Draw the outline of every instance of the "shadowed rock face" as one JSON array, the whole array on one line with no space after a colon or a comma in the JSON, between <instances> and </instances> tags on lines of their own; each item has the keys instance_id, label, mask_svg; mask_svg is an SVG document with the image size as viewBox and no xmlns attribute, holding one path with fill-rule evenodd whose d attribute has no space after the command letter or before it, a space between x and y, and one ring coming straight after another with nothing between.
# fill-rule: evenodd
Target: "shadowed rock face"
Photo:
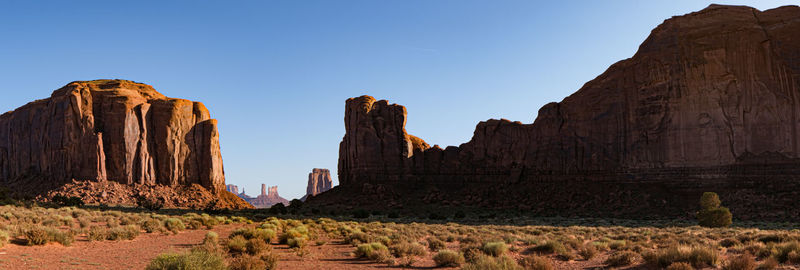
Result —
<instances>
[{"instance_id":1,"label":"shadowed rock face","mask_svg":"<svg viewBox=\"0 0 800 270\"><path fill-rule=\"evenodd\" d=\"M495 187L505 185L528 187L537 193L517 196L512 195L518 188L497 192L498 205L506 198L532 207L553 208L547 202L562 203L561 208L587 207L586 212L605 207L647 206L663 208L668 204L681 211L693 206L702 191L717 190L739 195L722 195L735 206L749 205L748 199L777 203L789 202L797 195L787 194L798 181L800 114L800 7L788 6L762 12L748 7L712 5L701 11L669 19L655 29L632 58L615 63L605 72L562 101L543 106L532 125L500 119L478 123L471 141L456 147L430 147L422 140L405 132L406 108L367 96L347 99L345 115L346 134L340 146L339 170L340 186L359 192L381 188L400 189L428 184L447 190L484 184ZM765 181L789 181L778 190L758 184ZM555 197L577 197L589 205L579 206ZM475 203L475 199L464 199L460 203Z\"/></svg>"},{"instance_id":2,"label":"shadowed rock face","mask_svg":"<svg viewBox=\"0 0 800 270\"><path fill-rule=\"evenodd\" d=\"M21 181L38 181L56 183L65 183L73 180L107 180L129 185L151 185L184 186L197 184L215 193L225 190L223 166L219 146L219 137L216 120L210 118L209 112L202 103L180 99L168 98L157 92L149 85L121 80L97 80L71 83L53 92L50 98L36 101L0 116L0 181L9 184L17 184Z\"/></svg>"}]
</instances>

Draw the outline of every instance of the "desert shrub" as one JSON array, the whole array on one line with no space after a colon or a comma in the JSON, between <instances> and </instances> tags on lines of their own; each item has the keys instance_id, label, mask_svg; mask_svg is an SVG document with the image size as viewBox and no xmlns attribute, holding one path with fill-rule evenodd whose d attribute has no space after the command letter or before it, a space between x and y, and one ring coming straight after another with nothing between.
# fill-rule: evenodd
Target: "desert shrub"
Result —
<instances>
[{"instance_id":1,"label":"desert shrub","mask_svg":"<svg viewBox=\"0 0 800 270\"><path fill-rule=\"evenodd\" d=\"M611 254L603 263L613 267L617 267L630 265L634 263L638 259L638 254L632 251L621 251Z\"/></svg>"},{"instance_id":2,"label":"desert shrub","mask_svg":"<svg viewBox=\"0 0 800 270\"><path fill-rule=\"evenodd\" d=\"M531 270L550 270L554 269L552 263L545 257L533 255L531 256L524 257L521 261L522 266L526 269Z\"/></svg>"},{"instance_id":3,"label":"desert shrub","mask_svg":"<svg viewBox=\"0 0 800 270\"><path fill-rule=\"evenodd\" d=\"M791 241L793 242L788 242L775 245L772 250L773 256L778 262L783 263L789 261L790 257L794 257L795 260L797 260L797 254L800 253L800 244L796 241Z\"/></svg>"},{"instance_id":4,"label":"desert shrub","mask_svg":"<svg viewBox=\"0 0 800 270\"><path fill-rule=\"evenodd\" d=\"M582 247L578 250L578 253L583 259L588 260L594 257L595 257L598 252L596 247L595 246L591 244L587 244Z\"/></svg>"},{"instance_id":5,"label":"desert shrub","mask_svg":"<svg viewBox=\"0 0 800 270\"><path fill-rule=\"evenodd\" d=\"M362 244L358 245L355 252L354 253L355 256L359 258L370 258L375 251L380 250L388 250L388 248L382 244L377 242L372 242L374 243Z\"/></svg>"},{"instance_id":6,"label":"desert shrub","mask_svg":"<svg viewBox=\"0 0 800 270\"><path fill-rule=\"evenodd\" d=\"M212 231L208 231L210 232L207 232L204 238L203 243L208 243L217 244L219 239L219 237L217 233Z\"/></svg>"},{"instance_id":7,"label":"desert shrub","mask_svg":"<svg viewBox=\"0 0 800 270\"><path fill-rule=\"evenodd\" d=\"M721 206L721 202L717 194L712 192L705 192L702 196L700 202L701 208L697 215L698 222L701 226L708 227L728 227L732 222L732 215L729 209Z\"/></svg>"},{"instance_id":8,"label":"desert shrub","mask_svg":"<svg viewBox=\"0 0 800 270\"><path fill-rule=\"evenodd\" d=\"M268 250L269 246L262 240L260 239L255 238L248 240L246 244L246 252L251 255L256 255Z\"/></svg>"},{"instance_id":9,"label":"desert shrub","mask_svg":"<svg viewBox=\"0 0 800 270\"><path fill-rule=\"evenodd\" d=\"M497 257L504 254L508 249L508 246L503 242L487 242L483 247L482 249L486 254Z\"/></svg>"},{"instance_id":10,"label":"desert shrub","mask_svg":"<svg viewBox=\"0 0 800 270\"><path fill-rule=\"evenodd\" d=\"M125 225L127 226L122 226L110 229L107 235L107 240L132 240L136 238L140 233L140 229L135 225Z\"/></svg>"},{"instance_id":11,"label":"desert shrub","mask_svg":"<svg viewBox=\"0 0 800 270\"><path fill-rule=\"evenodd\" d=\"M241 256L232 260L229 269L234 270L255 270L272 269L276 268L269 268L266 261L259 256L249 255L244 255L246 256Z\"/></svg>"},{"instance_id":12,"label":"desert shrub","mask_svg":"<svg viewBox=\"0 0 800 270\"><path fill-rule=\"evenodd\" d=\"M776 269L778 266L779 265L778 261L773 258L768 258L762 262L756 269L759 270L769 270Z\"/></svg>"},{"instance_id":13,"label":"desert shrub","mask_svg":"<svg viewBox=\"0 0 800 270\"><path fill-rule=\"evenodd\" d=\"M45 245L50 241L50 237L47 231L44 227L38 226L33 226L25 231L24 234L28 245Z\"/></svg>"},{"instance_id":14,"label":"desert shrub","mask_svg":"<svg viewBox=\"0 0 800 270\"><path fill-rule=\"evenodd\" d=\"M147 197L139 195L138 194L135 198L137 206L151 211L157 211L164 207L165 201L163 198L157 198Z\"/></svg>"},{"instance_id":15,"label":"desert shrub","mask_svg":"<svg viewBox=\"0 0 800 270\"><path fill-rule=\"evenodd\" d=\"M550 240L543 243L533 247L529 250L538 254L551 254L555 253L560 254L566 253L566 249L563 244L559 242Z\"/></svg>"},{"instance_id":16,"label":"desert shrub","mask_svg":"<svg viewBox=\"0 0 800 270\"><path fill-rule=\"evenodd\" d=\"M396 219L400 217L399 213L395 212L391 212L386 216L391 219Z\"/></svg>"},{"instance_id":17,"label":"desert shrub","mask_svg":"<svg viewBox=\"0 0 800 270\"><path fill-rule=\"evenodd\" d=\"M107 239L108 231L108 229L103 227L97 226L93 226L88 230L87 237L90 241L102 241Z\"/></svg>"},{"instance_id":18,"label":"desert shrub","mask_svg":"<svg viewBox=\"0 0 800 270\"><path fill-rule=\"evenodd\" d=\"M141 227L148 233L159 232L163 231L163 227L162 222L156 219L152 218L148 218L141 222Z\"/></svg>"},{"instance_id":19,"label":"desert shrub","mask_svg":"<svg viewBox=\"0 0 800 270\"><path fill-rule=\"evenodd\" d=\"M615 240L608 243L608 247L612 250L619 250L624 248L627 244L628 243L624 240Z\"/></svg>"},{"instance_id":20,"label":"desert shrub","mask_svg":"<svg viewBox=\"0 0 800 270\"><path fill-rule=\"evenodd\" d=\"M371 238L368 234L361 232L356 232L350 234L345 237L345 242L349 244L356 245L371 242Z\"/></svg>"},{"instance_id":21,"label":"desert shrub","mask_svg":"<svg viewBox=\"0 0 800 270\"><path fill-rule=\"evenodd\" d=\"M195 230L199 229L204 226L203 225L202 222L196 219L192 219L187 222L186 223L186 228L190 230Z\"/></svg>"},{"instance_id":22,"label":"desert shrub","mask_svg":"<svg viewBox=\"0 0 800 270\"><path fill-rule=\"evenodd\" d=\"M722 266L722 270L753 270L757 267L756 262L752 255L748 254L737 256L730 259Z\"/></svg>"},{"instance_id":23,"label":"desert shrub","mask_svg":"<svg viewBox=\"0 0 800 270\"><path fill-rule=\"evenodd\" d=\"M471 262L465 265L461 270L520 270L523 268L517 264L515 260L507 256L495 257L484 255L477 255L475 259Z\"/></svg>"},{"instance_id":24,"label":"desert shrub","mask_svg":"<svg viewBox=\"0 0 800 270\"><path fill-rule=\"evenodd\" d=\"M289 238L286 243L290 248L302 248L306 246L307 245L307 241L306 238L302 237L297 237L293 238Z\"/></svg>"},{"instance_id":25,"label":"desert shrub","mask_svg":"<svg viewBox=\"0 0 800 270\"><path fill-rule=\"evenodd\" d=\"M428 244L428 248L432 251L437 251L441 249L443 249L446 247L445 242L435 238L428 238L427 240Z\"/></svg>"},{"instance_id":26,"label":"desert shrub","mask_svg":"<svg viewBox=\"0 0 800 270\"><path fill-rule=\"evenodd\" d=\"M63 246L67 246L71 245L74 241L75 240L75 236L74 232L70 231L61 231L57 229L51 228L50 227L47 231L51 241L53 241L62 244Z\"/></svg>"},{"instance_id":27,"label":"desert shrub","mask_svg":"<svg viewBox=\"0 0 800 270\"><path fill-rule=\"evenodd\" d=\"M165 229L175 234L185 229L185 225L184 224L180 219L176 218L169 218L164 220L163 224Z\"/></svg>"},{"instance_id":28,"label":"desert shrub","mask_svg":"<svg viewBox=\"0 0 800 270\"><path fill-rule=\"evenodd\" d=\"M192 252L179 254L175 253L168 253L159 255L154 259L150 263L146 268L148 270L176 270L180 269L205 270L223 270L227 268L223 259L220 255L199 250L190 251Z\"/></svg>"},{"instance_id":29,"label":"desert shrub","mask_svg":"<svg viewBox=\"0 0 800 270\"><path fill-rule=\"evenodd\" d=\"M465 259L463 255L455 251L441 249L433 258L434 261L437 267L457 267L464 263Z\"/></svg>"},{"instance_id":30,"label":"desert shrub","mask_svg":"<svg viewBox=\"0 0 800 270\"><path fill-rule=\"evenodd\" d=\"M228 249L230 253L239 254L244 253L246 250L247 242L248 242L243 236L239 235L229 239L227 243L227 249Z\"/></svg>"},{"instance_id":31,"label":"desert shrub","mask_svg":"<svg viewBox=\"0 0 800 270\"><path fill-rule=\"evenodd\" d=\"M427 253L425 247L417 243L405 242L395 244L390 247L391 252L397 257L403 257L422 256Z\"/></svg>"},{"instance_id":32,"label":"desert shrub","mask_svg":"<svg viewBox=\"0 0 800 270\"><path fill-rule=\"evenodd\" d=\"M644 258L648 263L662 267L666 267L676 262L684 262L692 264L695 267L700 268L708 266L713 266L717 264L719 257L715 249L704 247L673 246L645 254Z\"/></svg>"},{"instance_id":33,"label":"desert shrub","mask_svg":"<svg viewBox=\"0 0 800 270\"><path fill-rule=\"evenodd\" d=\"M671 264L665 269L668 270L694 270L694 268L691 264L684 262L676 262Z\"/></svg>"},{"instance_id":34,"label":"desert shrub","mask_svg":"<svg viewBox=\"0 0 800 270\"><path fill-rule=\"evenodd\" d=\"M2 247L9 242L10 236L8 232L0 230L0 247Z\"/></svg>"},{"instance_id":35,"label":"desert shrub","mask_svg":"<svg viewBox=\"0 0 800 270\"><path fill-rule=\"evenodd\" d=\"M720 246L728 248L741 244L741 242L736 239L732 238L726 238L721 240L720 239L719 244Z\"/></svg>"},{"instance_id":36,"label":"desert shrub","mask_svg":"<svg viewBox=\"0 0 800 270\"><path fill-rule=\"evenodd\" d=\"M257 229L256 232L255 237L256 237L262 240L266 243L271 243L274 238L276 237L276 233L274 230L266 229Z\"/></svg>"}]
</instances>

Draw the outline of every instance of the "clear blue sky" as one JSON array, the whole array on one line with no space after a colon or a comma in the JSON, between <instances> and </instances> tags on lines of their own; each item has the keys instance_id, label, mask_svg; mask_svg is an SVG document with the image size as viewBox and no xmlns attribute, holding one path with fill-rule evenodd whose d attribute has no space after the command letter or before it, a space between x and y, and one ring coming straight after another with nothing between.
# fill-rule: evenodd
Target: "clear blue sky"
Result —
<instances>
[{"instance_id":1,"label":"clear blue sky","mask_svg":"<svg viewBox=\"0 0 800 270\"><path fill-rule=\"evenodd\" d=\"M251 195L259 191L261 183L279 186L279 194L289 199L304 195L308 173L313 167L330 168L335 180L339 143L344 133L343 116L345 98L366 94L407 106L409 114L407 130L432 144L457 145L470 139L477 122L491 118L504 118L531 123L542 104L563 99L617 61L632 56L651 30L665 19L704 8L713 2L694 0L650 1L449 1L445 0L393 1L115 1L4 1L0 2L0 111L9 111L35 99L48 97L52 91L71 81L104 78L128 79L150 84L165 95L204 102L219 123L227 182L244 187ZM716 3L750 5L762 10L797 2L795 1L724 1Z\"/></svg>"}]
</instances>

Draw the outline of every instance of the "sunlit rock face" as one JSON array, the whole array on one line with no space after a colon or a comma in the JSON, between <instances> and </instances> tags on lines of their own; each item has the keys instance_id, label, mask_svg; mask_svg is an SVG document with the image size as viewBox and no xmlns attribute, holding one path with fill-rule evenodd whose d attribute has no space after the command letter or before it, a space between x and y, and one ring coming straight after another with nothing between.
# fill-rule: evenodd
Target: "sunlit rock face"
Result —
<instances>
[{"instance_id":1,"label":"sunlit rock face","mask_svg":"<svg viewBox=\"0 0 800 270\"><path fill-rule=\"evenodd\" d=\"M128 185L149 185L188 186L196 184L216 194L226 189L216 121L202 103L166 97L156 91L150 85L121 80L97 80L71 83L53 92L50 98L35 101L0 116L0 181L9 184L18 184L22 181L56 184L77 180L113 181Z\"/></svg>"}]
</instances>

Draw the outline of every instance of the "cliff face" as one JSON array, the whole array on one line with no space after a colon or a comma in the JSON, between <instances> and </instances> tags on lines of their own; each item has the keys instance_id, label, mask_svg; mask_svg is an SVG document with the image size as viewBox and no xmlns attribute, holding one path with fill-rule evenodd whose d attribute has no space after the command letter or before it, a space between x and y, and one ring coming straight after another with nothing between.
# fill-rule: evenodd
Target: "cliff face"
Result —
<instances>
[{"instance_id":1,"label":"cliff face","mask_svg":"<svg viewBox=\"0 0 800 270\"><path fill-rule=\"evenodd\" d=\"M55 184L69 183L72 179L110 181L128 185L139 185L188 186L196 184L214 193L226 190L216 120L210 118L209 112L202 103L165 97L148 85L122 80L97 80L71 83L53 92L50 98L36 101L0 116L0 182L11 184L34 181Z\"/></svg>"},{"instance_id":2,"label":"cliff face","mask_svg":"<svg viewBox=\"0 0 800 270\"><path fill-rule=\"evenodd\" d=\"M603 182L617 182L600 187L599 193L586 193L593 197L605 197L602 192L649 191L655 186L666 188L667 195L651 194L649 198L631 198L626 204L653 203L656 199L686 205L680 201L706 189L717 190L743 184L759 188L755 182L770 180L794 180L800 160L798 139L800 124L800 7L790 6L762 12L748 7L712 5L701 11L669 19L653 31L633 57L614 64L605 72L559 103L551 103L541 108L533 125L504 120L489 120L478 124L471 140L458 147L432 147L405 131L406 111L404 107L364 96L346 101L345 122L346 134L340 146L339 170L340 186L369 191L374 185L396 188L423 183L436 184L450 189L477 184L539 186L548 181L558 181L564 189L579 181L578 190ZM555 194L570 196L580 193L561 190L554 184L549 195L534 195L530 203L535 205ZM648 181L661 181L654 185L638 186ZM675 186L677 181L691 180Z\"/></svg>"},{"instance_id":3,"label":"cliff face","mask_svg":"<svg viewBox=\"0 0 800 270\"><path fill-rule=\"evenodd\" d=\"M304 200L308 197L313 196L329 190L332 188L332 181L329 169L324 169L314 168L311 173L309 173L307 189L307 194L300 200Z\"/></svg>"}]
</instances>

